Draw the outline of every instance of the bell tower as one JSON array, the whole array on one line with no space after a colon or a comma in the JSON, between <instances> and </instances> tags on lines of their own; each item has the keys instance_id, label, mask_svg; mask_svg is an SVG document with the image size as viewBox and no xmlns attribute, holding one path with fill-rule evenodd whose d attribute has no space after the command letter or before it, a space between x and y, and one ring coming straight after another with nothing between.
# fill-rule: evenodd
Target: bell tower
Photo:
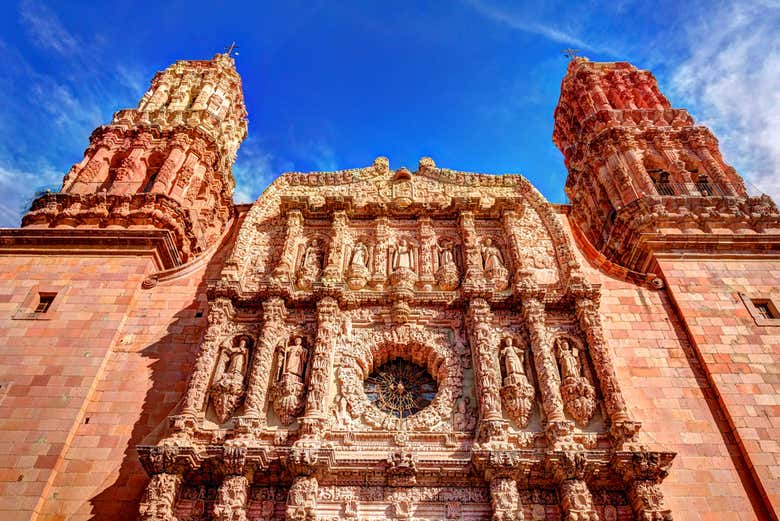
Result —
<instances>
[{"instance_id":1,"label":"bell tower","mask_svg":"<svg viewBox=\"0 0 780 521\"><path fill-rule=\"evenodd\" d=\"M216 242L233 214L232 196L234 181L231 170L238 149L247 134L247 122L241 82L233 59L227 54L216 54L212 60L191 60L179 61L154 76L149 90L134 109L121 110L115 114L110 124L99 127L92 134L82 161L74 165L64 178L60 192L46 194L36 199L22 221L22 227L130 230L166 230L170 233L172 265L185 263Z\"/></svg>"},{"instance_id":2,"label":"bell tower","mask_svg":"<svg viewBox=\"0 0 780 521\"><path fill-rule=\"evenodd\" d=\"M590 243L610 260L636 271L644 272L653 270L652 252L665 248L691 247L690 235L701 236L696 241L699 246L727 235L754 234L777 228L778 219L777 208L768 196L748 197L742 178L722 159L717 139L706 126L696 125L686 110L672 107L650 72L637 69L629 63L599 63L576 57L569 65L555 113L553 141L563 154L569 174L564 188L572 204L571 218Z\"/></svg>"}]
</instances>

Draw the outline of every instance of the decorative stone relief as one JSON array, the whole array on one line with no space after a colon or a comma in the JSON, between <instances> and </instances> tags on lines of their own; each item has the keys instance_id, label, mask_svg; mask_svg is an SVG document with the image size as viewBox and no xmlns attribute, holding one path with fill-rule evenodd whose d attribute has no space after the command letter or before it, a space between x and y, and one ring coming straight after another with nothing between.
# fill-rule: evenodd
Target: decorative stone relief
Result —
<instances>
[{"instance_id":1,"label":"decorative stone relief","mask_svg":"<svg viewBox=\"0 0 780 521\"><path fill-rule=\"evenodd\" d=\"M177 474L161 473L153 475L149 484L148 484L140 503L139 512L141 521L155 521L163 519L167 520L176 521L174 513L174 507L181 487L182 477Z\"/></svg>"},{"instance_id":2,"label":"decorative stone relief","mask_svg":"<svg viewBox=\"0 0 780 521\"><path fill-rule=\"evenodd\" d=\"M305 246L301 255L300 266L297 273L297 284L300 289L309 290L315 282L319 281L323 267L324 251L319 239L313 238Z\"/></svg>"},{"instance_id":3,"label":"decorative stone relief","mask_svg":"<svg viewBox=\"0 0 780 521\"><path fill-rule=\"evenodd\" d=\"M587 426L594 414L596 407L596 397L595 390L588 377L590 371L585 353L576 342L566 337L559 337L554 344L561 376L561 394L566 412L568 412L578 425L582 427Z\"/></svg>"},{"instance_id":4,"label":"decorative stone relief","mask_svg":"<svg viewBox=\"0 0 780 521\"><path fill-rule=\"evenodd\" d=\"M309 350L304 344L301 337L295 337L290 344L281 348L277 356L277 365L278 369L273 393L274 397L273 402L274 410L279 417L283 425L289 425L304 411L305 382L307 381Z\"/></svg>"},{"instance_id":5,"label":"decorative stone relief","mask_svg":"<svg viewBox=\"0 0 780 521\"><path fill-rule=\"evenodd\" d=\"M500 393L504 410L509 417L521 428L526 428L534 405L535 389L529 382L526 361L526 349L521 346L516 346L513 337L509 336L504 339L500 354L503 379Z\"/></svg>"},{"instance_id":6,"label":"decorative stone relief","mask_svg":"<svg viewBox=\"0 0 780 521\"><path fill-rule=\"evenodd\" d=\"M318 491L318 482L316 478L312 476L299 476L294 479L289 491L285 516L286 521L315 521L317 517L316 510Z\"/></svg>"},{"instance_id":7,"label":"decorative stone relief","mask_svg":"<svg viewBox=\"0 0 780 521\"><path fill-rule=\"evenodd\" d=\"M224 423L234 412L245 392L245 385L248 362L251 356L252 342L251 338L246 336L239 336L224 344L219 355L215 373L213 377L210 392L214 409L220 422Z\"/></svg>"}]
</instances>

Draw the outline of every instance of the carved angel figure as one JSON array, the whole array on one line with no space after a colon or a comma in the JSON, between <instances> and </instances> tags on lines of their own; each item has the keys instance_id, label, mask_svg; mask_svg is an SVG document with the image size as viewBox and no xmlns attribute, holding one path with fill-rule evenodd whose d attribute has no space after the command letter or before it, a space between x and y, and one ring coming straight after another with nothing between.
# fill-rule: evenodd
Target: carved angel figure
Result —
<instances>
[{"instance_id":1,"label":"carved angel figure","mask_svg":"<svg viewBox=\"0 0 780 521\"><path fill-rule=\"evenodd\" d=\"M211 396L215 411L220 422L225 422L236 408L244 392L244 383L251 340L245 336L241 336L236 343L234 338L224 346L220 353L211 388Z\"/></svg>"}]
</instances>

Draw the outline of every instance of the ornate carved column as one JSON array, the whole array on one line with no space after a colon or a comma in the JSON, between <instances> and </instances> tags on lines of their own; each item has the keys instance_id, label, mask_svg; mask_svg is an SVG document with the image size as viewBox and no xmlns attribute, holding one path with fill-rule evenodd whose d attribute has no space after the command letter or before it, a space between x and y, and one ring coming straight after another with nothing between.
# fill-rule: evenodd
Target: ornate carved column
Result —
<instances>
[{"instance_id":1,"label":"ornate carved column","mask_svg":"<svg viewBox=\"0 0 780 521\"><path fill-rule=\"evenodd\" d=\"M434 259L435 235L431 223L430 217L422 217L418 219L420 243L420 275L418 281L422 286L423 290L428 291L432 289L434 281Z\"/></svg>"},{"instance_id":2,"label":"ornate carved column","mask_svg":"<svg viewBox=\"0 0 780 521\"><path fill-rule=\"evenodd\" d=\"M67 176L62 188L62 192L79 193L93 193L97 192L102 184L106 179L108 175L109 165L109 158L111 151L109 142L105 139L101 139L93 148L92 155L83 168L76 176L76 180L70 181Z\"/></svg>"},{"instance_id":3,"label":"ornate carved column","mask_svg":"<svg viewBox=\"0 0 780 521\"><path fill-rule=\"evenodd\" d=\"M516 481L510 477L495 477L490 482L491 505L493 512L492 517L492 521L524 521L524 516L521 507L520 499Z\"/></svg>"},{"instance_id":4,"label":"ornate carved column","mask_svg":"<svg viewBox=\"0 0 780 521\"><path fill-rule=\"evenodd\" d=\"M660 489L660 484L667 474L675 454L664 452L618 452L614 457L611 465L623 478L627 486L627 496L634 512L638 519L653 521L672 521L671 511L665 507L663 495Z\"/></svg>"},{"instance_id":5,"label":"ornate carved column","mask_svg":"<svg viewBox=\"0 0 780 521\"><path fill-rule=\"evenodd\" d=\"M374 255L374 263L371 281L376 290L382 290L387 280L387 250L388 246L387 242L389 237L389 223L387 217L382 216L376 219L376 243Z\"/></svg>"},{"instance_id":6,"label":"ornate carved column","mask_svg":"<svg viewBox=\"0 0 780 521\"><path fill-rule=\"evenodd\" d=\"M492 314L488 304L483 298L475 298L469 304L467 324L474 368L474 377L478 399L479 416L478 435L479 440L485 442L503 439L506 423L501 412L500 389L500 370L498 356L498 339L492 328Z\"/></svg>"},{"instance_id":7,"label":"ornate carved column","mask_svg":"<svg viewBox=\"0 0 780 521\"><path fill-rule=\"evenodd\" d=\"M137 136L133 142L131 152L122 162L120 167L116 169L116 174L108 189L108 194L131 194L136 193L143 184L145 180L146 172L146 167L145 162L141 160L149 153L152 139L152 135L147 132L142 132Z\"/></svg>"},{"instance_id":8,"label":"ornate carved column","mask_svg":"<svg viewBox=\"0 0 780 521\"><path fill-rule=\"evenodd\" d=\"M247 451L246 447L232 446L225 446L221 463L224 473L223 480L218 490L213 512L215 521L247 521L247 513L246 513L250 480L244 473Z\"/></svg>"},{"instance_id":9,"label":"ornate carved column","mask_svg":"<svg viewBox=\"0 0 780 521\"><path fill-rule=\"evenodd\" d=\"M640 424L630 420L624 399L618 383L614 368L603 334L598 307L598 294L579 297L575 302L575 311L581 328L587 339L591 356L599 382L607 412L612 423L611 431L614 436L620 439L625 439L633 437L639 429Z\"/></svg>"},{"instance_id":10,"label":"ornate carved column","mask_svg":"<svg viewBox=\"0 0 780 521\"><path fill-rule=\"evenodd\" d=\"M226 298L219 298L211 303L208 318L209 324L185 395L182 415L199 416L203 412L209 384L219 351L220 345L232 331L232 326L229 319L233 314L232 302Z\"/></svg>"},{"instance_id":11,"label":"ornate carved column","mask_svg":"<svg viewBox=\"0 0 780 521\"><path fill-rule=\"evenodd\" d=\"M286 521L312 521L316 520L316 508L318 489L318 482L315 476L296 476L288 493L287 505L285 515Z\"/></svg>"},{"instance_id":12,"label":"ornate carved column","mask_svg":"<svg viewBox=\"0 0 780 521\"><path fill-rule=\"evenodd\" d=\"M182 476L177 474L163 473L152 475L150 482L145 490L139 506L139 521L157 521L163 519L173 521L177 521L174 510L176 501L178 497L182 481Z\"/></svg>"},{"instance_id":13,"label":"ornate carved column","mask_svg":"<svg viewBox=\"0 0 780 521\"><path fill-rule=\"evenodd\" d=\"M546 462L547 472L553 475L558 482L562 513L562 520L567 521L594 520L600 519L594 507L591 493L585 480L590 471L588 463L584 454L577 452L557 452L549 455Z\"/></svg>"},{"instance_id":14,"label":"ornate carved column","mask_svg":"<svg viewBox=\"0 0 780 521\"><path fill-rule=\"evenodd\" d=\"M332 240L329 249L327 263L324 269L321 279L323 284L328 285L336 284L342 281L343 269L344 243L349 221L345 211L342 210L333 212L332 229Z\"/></svg>"},{"instance_id":15,"label":"ornate carved column","mask_svg":"<svg viewBox=\"0 0 780 521\"><path fill-rule=\"evenodd\" d=\"M548 423L548 433L554 436L561 434L567 434L571 428L571 423L565 419L563 404L560 392L560 380L556 363L545 322L545 309L544 304L538 297L530 296L523 299L523 319L530 336L531 348L542 397L542 406Z\"/></svg>"},{"instance_id":16,"label":"ornate carved column","mask_svg":"<svg viewBox=\"0 0 780 521\"><path fill-rule=\"evenodd\" d=\"M317 335L311 360L311 368L304 416L301 420L303 434L314 435L321 433L325 423L326 404L329 396L330 379L333 372L333 361L341 326L339 304L333 297L324 297L317 303L318 323Z\"/></svg>"},{"instance_id":17,"label":"ornate carved column","mask_svg":"<svg viewBox=\"0 0 780 521\"><path fill-rule=\"evenodd\" d=\"M151 478L143 494L139 507L139 520L144 521L157 521L162 519L176 521L175 512L175 507L182 484L182 469L177 466L178 449L174 446L159 445L152 447L147 447L143 450L138 450L142 465Z\"/></svg>"},{"instance_id":18,"label":"ornate carved column","mask_svg":"<svg viewBox=\"0 0 780 521\"><path fill-rule=\"evenodd\" d=\"M295 263L296 247L299 238L303 233L303 217L301 211L297 210L289 210L287 213L287 219L284 244L281 258L273 273L272 278L274 282L283 283L288 283L292 280L291 277L295 270Z\"/></svg>"},{"instance_id":19,"label":"ornate carved column","mask_svg":"<svg viewBox=\"0 0 780 521\"><path fill-rule=\"evenodd\" d=\"M161 167L151 191L153 192L168 193L174 184L175 180L176 174L183 164L186 156L186 151L191 139L186 134L178 133L171 140L168 156Z\"/></svg>"},{"instance_id":20,"label":"ornate carved column","mask_svg":"<svg viewBox=\"0 0 780 521\"><path fill-rule=\"evenodd\" d=\"M465 262L464 288L475 287L484 279L482 262L479 249L478 238L476 233L474 216L473 212L467 211L462 211L460 215L460 227L463 241Z\"/></svg>"},{"instance_id":21,"label":"ornate carved column","mask_svg":"<svg viewBox=\"0 0 780 521\"><path fill-rule=\"evenodd\" d=\"M287 312L284 301L281 297L271 297L263 303L263 325L258 339L254 357L250 371L249 382L245 402L245 416L260 419L261 424L265 424L266 418L265 414L268 390L270 383L274 352L278 343L286 338L287 333L285 323Z\"/></svg>"}]
</instances>

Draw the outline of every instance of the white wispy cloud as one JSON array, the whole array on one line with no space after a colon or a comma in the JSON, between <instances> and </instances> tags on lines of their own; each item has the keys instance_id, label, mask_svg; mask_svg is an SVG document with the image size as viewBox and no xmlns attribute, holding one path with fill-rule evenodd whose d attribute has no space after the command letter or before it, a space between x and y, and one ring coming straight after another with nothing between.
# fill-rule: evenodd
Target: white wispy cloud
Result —
<instances>
[{"instance_id":1,"label":"white wispy cloud","mask_svg":"<svg viewBox=\"0 0 780 521\"><path fill-rule=\"evenodd\" d=\"M70 57L80 52L80 46L77 40L63 25L55 13L44 4L31 0L25 0L20 5L20 15L31 37L33 43L46 50L52 50L63 56Z\"/></svg>"},{"instance_id":2,"label":"white wispy cloud","mask_svg":"<svg viewBox=\"0 0 780 521\"><path fill-rule=\"evenodd\" d=\"M719 138L726 161L734 165L745 179L780 202L780 109L780 40L777 35L780 24L780 1L752 0L725 4L717 9L700 12L699 19L691 20L687 34L688 52L672 76L672 95L695 107L699 122L710 127Z\"/></svg>"},{"instance_id":3,"label":"white wispy cloud","mask_svg":"<svg viewBox=\"0 0 780 521\"><path fill-rule=\"evenodd\" d=\"M245 203L254 202L266 187L273 181L277 174L274 169L274 155L263 148L256 138L248 138L242 145L239 152L239 156L233 167L233 173L236 183L233 199L237 203Z\"/></svg>"},{"instance_id":4,"label":"white wispy cloud","mask_svg":"<svg viewBox=\"0 0 780 521\"><path fill-rule=\"evenodd\" d=\"M531 16L527 13L518 11L483 0L465 0L466 4L470 6L478 13L487 18L504 25L512 29L541 36L549 40L569 46L574 46L581 50L587 50L597 52L610 52L600 46L589 43L576 34L559 26L541 21L538 16Z\"/></svg>"}]
</instances>

